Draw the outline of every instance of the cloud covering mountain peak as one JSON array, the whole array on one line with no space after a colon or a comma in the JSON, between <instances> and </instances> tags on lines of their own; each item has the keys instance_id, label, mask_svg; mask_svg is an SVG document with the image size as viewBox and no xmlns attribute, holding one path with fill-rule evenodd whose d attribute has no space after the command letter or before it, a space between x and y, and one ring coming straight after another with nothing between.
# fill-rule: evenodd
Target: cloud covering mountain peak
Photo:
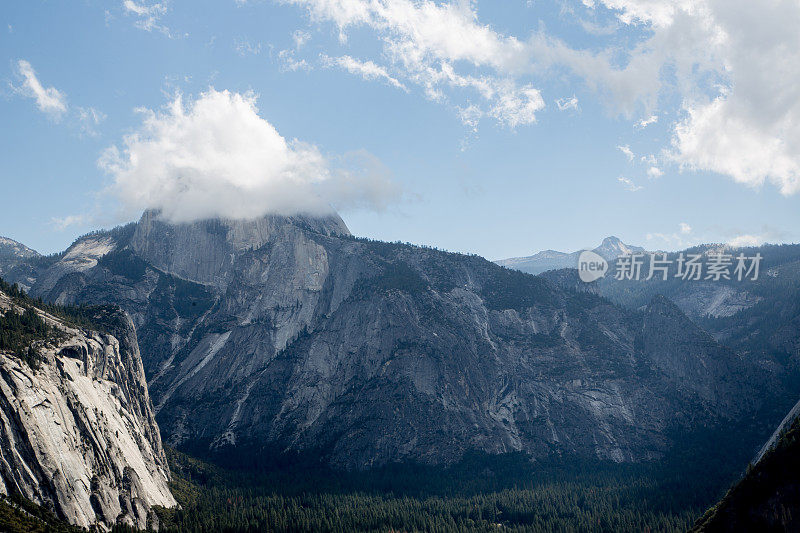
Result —
<instances>
[{"instance_id":1,"label":"cloud covering mountain peak","mask_svg":"<svg viewBox=\"0 0 800 533\"><path fill-rule=\"evenodd\" d=\"M337 209L360 207L380 210L397 197L398 191L384 168L376 158L363 150L332 158L326 157L316 146L297 140L287 140L266 120L259 115L255 95L211 89L188 101L179 94L160 111L141 109L144 118L138 130L124 137L121 145L108 148L98 161L99 166L114 179L109 191L119 198L125 211L130 213L144 209L159 209L163 218L173 222L187 222L215 217L250 219L269 214L299 214L326 215Z\"/></svg>"}]
</instances>

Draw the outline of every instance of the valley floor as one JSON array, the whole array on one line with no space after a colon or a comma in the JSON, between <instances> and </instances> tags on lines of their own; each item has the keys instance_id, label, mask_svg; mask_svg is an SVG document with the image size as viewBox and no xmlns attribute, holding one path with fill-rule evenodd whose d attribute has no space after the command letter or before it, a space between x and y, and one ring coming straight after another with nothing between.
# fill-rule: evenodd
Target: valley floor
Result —
<instances>
[{"instance_id":1,"label":"valley floor","mask_svg":"<svg viewBox=\"0 0 800 533\"><path fill-rule=\"evenodd\" d=\"M429 531L446 532L487 531L686 531L718 495L712 484L690 487L655 466L588 465L567 467L534 465L517 455L500 459L472 458L446 470L417 467L389 468L365 474L339 474L296 467L257 474L222 469L173 450L169 454L174 476L172 487L181 509L158 509L163 532L257 531L338 532L365 531Z\"/></svg>"},{"instance_id":2,"label":"valley floor","mask_svg":"<svg viewBox=\"0 0 800 533\"><path fill-rule=\"evenodd\" d=\"M687 531L739 476L729 466L740 463L727 454L685 455L650 464L617 464L566 458L549 464L530 462L524 455L472 456L451 467L441 468L416 465L392 466L365 472L335 472L307 457L282 458L280 463L264 461L257 464L231 466L230 458L216 457L214 464L172 449L166 449L172 473L171 489L180 507L169 509L155 507L162 532L392 532L399 531L454 532L524 531L549 532L588 531L670 532ZM75 532L82 531L55 519L53 514L21 499L0 501L0 531L18 532L37 531ZM136 533L129 526L115 526L116 533Z\"/></svg>"}]
</instances>

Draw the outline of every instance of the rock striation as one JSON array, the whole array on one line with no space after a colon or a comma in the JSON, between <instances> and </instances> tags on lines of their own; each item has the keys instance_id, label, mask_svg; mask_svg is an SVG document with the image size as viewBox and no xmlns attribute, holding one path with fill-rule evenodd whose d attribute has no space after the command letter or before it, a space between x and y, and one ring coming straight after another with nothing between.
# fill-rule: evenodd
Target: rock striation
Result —
<instances>
[{"instance_id":1,"label":"rock striation","mask_svg":"<svg viewBox=\"0 0 800 533\"><path fill-rule=\"evenodd\" d=\"M37 296L63 303L114 303L130 314L139 332L144 365L161 430L167 443L187 449L232 456L269 450L310 453L340 468L362 469L399 461L450 464L472 451L493 454L521 451L536 459L567 454L620 462L649 460L663 456L676 444L675 431L728 420L758 407L774 378L770 371L722 347L669 302L656 299L640 310L626 310L595 294L564 288L543 278L503 268L484 259L403 244L352 238L340 218L272 217L250 221L216 220L170 225L147 211L138 223L79 239L61 258L37 268L32 290Z\"/></svg>"},{"instance_id":2,"label":"rock striation","mask_svg":"<svg viewBox=\"0 0 800 533\"><path fill-rule=\"evenodd\" d=\"M59 516L78 526L107 528L120 523L143 529L158 524L151 509L155 505L170 507L176 504L168 486L169 471L145 380L133 324L122 312L109 309L98 310L93 320L102 325L101 331L72 326L67 320L40 310L35 312L51 326L52 332L48 338L35 341L32 345L38 353L36 365L12 352L0 352L0 494L16 493L52 510ZM0 291L0 316L13 309L22 313L21 305Z\"/></svg>"}]
</instances>

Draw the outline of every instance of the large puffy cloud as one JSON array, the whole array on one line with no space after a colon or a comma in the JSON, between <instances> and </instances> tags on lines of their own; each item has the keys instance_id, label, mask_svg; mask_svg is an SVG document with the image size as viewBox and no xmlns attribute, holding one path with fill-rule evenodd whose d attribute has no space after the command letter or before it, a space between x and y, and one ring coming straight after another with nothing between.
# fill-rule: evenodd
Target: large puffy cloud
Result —
<instances>
[{"instance_id":1,"label":"large puffy cloud","mask_svg":"<svg viewBox=\"0 0 800 533\"><path fill-rule=\"evenodd\" d=\"M728 175L738 182L758 187L766 181L773 182L784 195L800 192L800 33L800 3L795 0L767 0L760 2L741 0L703 0L660 2L652 0L598 0L598 3L615 12L623 23L643 26L652 33L645 43L660 65L675 69L675 90L683 101L683 117L673 125L674 133L670 156L685 167Z\"/></svg>"},{"instance_id":2,"label":"large puffy cloud","mask_svg":"<svg viewBox=\"0 0 800 533\"><path fill-rule=\"evenodd\" d=\"M143 110L144 120L138 131L125 137L121 147L110 147L101 158L98 165L114 178L110 189L130 212L150 208L161 210L163 217L176 223L215 217L236 218L254 218L269 213L289 215L299 213L322 215L334 210L361 207L380 209L396 197L397 191L378 161L364 152L335 159L335 165L315 147L296 140L287 140L266 120L259 116L255 96L211 89L188 103L178 96L162 111Z\"/></svg>"},{"instance_id":3,"label":"large puffy cloud","mask_svg":"<svg viewBox=\"0 0 800 533\"><path fill-rule=\"evenodd\" d=\"M800 191L800 137L796 124L787 123L788 116L778 123L764 123L760 117L747 117L748 109L737 109L737 98L720 97L708 104L688 108L688 118L677 125L674 141L675 151L674 158L692 168L709 170L728 175L738 182L757 187L768 179L774 183L782 193L787 195Z\"/></svg>"},{"instance_id":4,"label":"large puffy cloud","mask_svg":"<svg viewBox=\"0 0 800 533\"><path fill-rule=\"evenodd\" d=\"M687 99L685 104L686 116L676 127L674 142L676 158L685 165L729 175L739 182L755 186L767 181L774 183L783 194L800 192L800 33L800 2L771 0L764 2L742 2L710 3L715 23L721 27L725 37L718 50L727 80L715 97L708 99L699 98Z\"/></svg>"}]
</instances>

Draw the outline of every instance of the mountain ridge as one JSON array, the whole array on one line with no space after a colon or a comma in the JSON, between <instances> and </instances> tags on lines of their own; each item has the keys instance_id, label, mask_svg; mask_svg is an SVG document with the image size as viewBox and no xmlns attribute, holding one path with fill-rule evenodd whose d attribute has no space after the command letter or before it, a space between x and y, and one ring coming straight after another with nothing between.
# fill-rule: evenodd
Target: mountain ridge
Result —
<instances>
[{"instance_id":1,"label":"mountain ridge","mask_svg":"<svg viewBox=\"0 0 800 533\"><path fill-rule=\"evenodd\" d=\"M301 219L276 218L244 246L234 247L236 226L216 221L180 225L144 220L116 231L93 233L75 242L62 257L34 272L33 294L60 303L113 303L128 311L140 332L144 364L162 432L171 445L230 454L248 442L296 452L318 451L329 464L348 469L368 468L397 461L450 464L470 450L496 454L522 450L533 458L567 453L625 462L658 458L674 444L666 429L700 417L720 420L754 407L739 383L727 386L720 377L726 367L741 363L698 333L698 352L712 366L715 383L709 388L676 347L687 325L673 316L660 319L664 332L643 328L644 313L626 311L597 296L562 289L545 279L503 268L481 258L353 237L334 220L321 225ZM218 258L198 267L171 258L163 244L177 238L179 247L205 250L197 257ZM760 380L770 380L768 369L746 368ZM647 342L647 336L659 334L665 346Z\"/></svg>"},{"instance_id":2,"label":"mountain ridge","mask_svg":"<svg viewBox=\"0 0 800 533\"><path fill-rule=\"evenodd\" d=\"M17 241L6 237L0 236L0 257L16 257L21 259L39 256L40 254L34 250Z\"/></svg>"}]
</instances>

